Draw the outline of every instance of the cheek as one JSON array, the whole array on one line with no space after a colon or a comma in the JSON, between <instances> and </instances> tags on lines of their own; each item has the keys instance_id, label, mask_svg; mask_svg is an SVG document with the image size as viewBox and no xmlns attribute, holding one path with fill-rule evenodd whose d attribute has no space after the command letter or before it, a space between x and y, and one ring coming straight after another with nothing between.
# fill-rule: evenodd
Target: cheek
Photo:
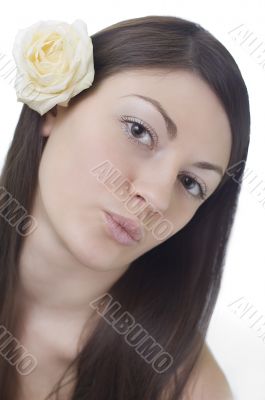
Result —
<instances>
[{"instance_id":1,"label":"cheek","mask_svg":"<svg viewBox=\"0 0 265 400\"><path fill-rule=\"evenodd\" d=\"M177 192L171 204L170 208L164 217L172 226L172 231L171 236L179 231L191 221L198 208L198 204L196 207L196 202L182 194L181 195Z\"/></svg>"},{"instance_id":2,"label":"cheek","mask_svg":"<svg viewBox=\"0 0 265 400\"><path fill-rule=\"evenodd\" d=\"M125 146L122 140L116 139L117 133L113 131L109 135L104 131L103 127L98 127L97 130L92 129L88 132L83 129L74 129L71 126L71 132L65 128L59 132L54 132L49 138L43 153L40 165L39 173L40 185L44 204L52 217L58 220L60 216L61 223L71 215L76 215L78 209L82 212L87 209L89 204L93 203L98 204L102 198L102 203L113 195L111 195L105 185L101 183L91 171L92 169L106 161L109 161L109 165L123 173L127 177L126 164L129 155L128 150L129 145ZM109 202L114 205L118 200L114 198Z\"/></svg>"},{"instance_id":3,"label":"cheek","mask_svg":"<svg viewBox=\"0 0 265 400\"><path fill-rule=\"evenodd\" d=\"M145 227L144 219L142 221L142 225L144 228L145 232L144 251L141 251L141 254L155 247L169 239L182 229L186 225L188 224L193 217L197 209L191 208L190 203L189 206L185 205L181 206L179 203L179 207L171 206L169 210L165 213L161 214L160 218L156 220L153 224L147 223L148 228Z\"/></svg>"},{"instance_id":4,"label":"cheek","mask_svg":"<svg viewBox=\"0 0 265 400\"><path fill-rule=\"evenodd\" d=\"M122 133L116 131L113 128L107 132L103 128L95 134L89 136L83 143L82 149L87 148L86 152L82 157L84 161L84 167L88 172L103 164L107 166L106 176L113 174L114 178L117 176L119 180L126 179L130 179L131 172L135 170L135 162L133 162L132 145L122 138ZM90 180L92 179L96 180L96 174L90 173Z\"/></svg>"}]
</instances>

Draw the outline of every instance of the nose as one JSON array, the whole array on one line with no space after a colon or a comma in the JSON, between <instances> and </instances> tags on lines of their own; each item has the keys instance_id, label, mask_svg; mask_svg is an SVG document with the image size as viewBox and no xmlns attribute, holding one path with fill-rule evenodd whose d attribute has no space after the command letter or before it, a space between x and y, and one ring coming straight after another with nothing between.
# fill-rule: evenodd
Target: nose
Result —
<instances>
[{"instance_id":1,"label":"nose","mask_svg":"<svg viewBox=\"0 0 265 400\"><path fill-rule=\"evenodd\" d=\"M165 212L169 208L174 192L175 184L176 186L177 173L176 158L175 161L160 163L155 166L156 167L145 169L146 170L141 169L138 176L133 180L133 184L136 192L136 196L143 198L143 202L150 203L153 208L161 212Z\"/></svg>"}]
</instances>

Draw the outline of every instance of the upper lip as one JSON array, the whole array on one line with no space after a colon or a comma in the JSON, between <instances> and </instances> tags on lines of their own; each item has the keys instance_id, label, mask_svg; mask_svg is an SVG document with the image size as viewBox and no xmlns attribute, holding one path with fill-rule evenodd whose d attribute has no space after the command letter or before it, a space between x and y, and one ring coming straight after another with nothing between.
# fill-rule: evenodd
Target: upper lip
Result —
<instances>
[{"instance_id":1,"label":"upper lip","mask_svg":"<svg viewBox=\"0 0 265 400\"><path fill-rule=\"evenodd\" d=\"M113 219L116 222L136 241L140 241L143 235L142 232L141 228L139 223L131 219L115 213L113 212L108 212L107 210L107 214L109 214Z\"/></svg>"}]
</instances>

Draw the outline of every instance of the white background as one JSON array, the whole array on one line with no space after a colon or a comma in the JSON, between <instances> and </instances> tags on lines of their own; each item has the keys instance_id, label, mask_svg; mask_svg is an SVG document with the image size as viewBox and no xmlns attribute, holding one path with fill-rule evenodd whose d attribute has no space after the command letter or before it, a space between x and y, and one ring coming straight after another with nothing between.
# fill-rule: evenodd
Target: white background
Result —
<instances>
[{"instance_id":1,"label":"white background","mask_svg":"<svg viewBox=\"0 0 265 400\"><path fill-rule=\"evenodd\" d=\"M81 18L87 23L89 36L104 27L124 19L152 15L172 15L191 20L200 24L220 40L233 55L242 73L249 91L251 110L251 141L247 165L254 183L248 178L243 182L238 211L226 259L224 278L218 301L211 323L207 338L208 343L219 363L225 372L237 400L265 400L265 341L260 337L265 331L265 271L264 238L265 206L258 200L265 199L265 165L264 155L265 141L264 104L265 70L259 63L263 60L265 66L265 28L264 19L265 4L261 1L232 1L224 0L217 2L188 0L184 2L164 0L155 4L154 1L136 0L132 2L116 1L105 1L85 2L77 0L71 2L48 0L40 2L25 0L21 3L5 2L5 6L0 15L0 55L6 55L0 61L0 102L1 110L0 163L1 168L23 104L17 102L14 88L4 76L14 65L11 52L15 35L18 29L26 27L40 20L55 19L71 23L76 19ZM243 36L248 30L251 38L243 44ZM258 189L254 189L258 182L262 182ZM4 66L9 59L10 66ZM238 27L242 25L240 36ZM236 310L237 303L242 305Z\"/></svg>"}]
</instances>

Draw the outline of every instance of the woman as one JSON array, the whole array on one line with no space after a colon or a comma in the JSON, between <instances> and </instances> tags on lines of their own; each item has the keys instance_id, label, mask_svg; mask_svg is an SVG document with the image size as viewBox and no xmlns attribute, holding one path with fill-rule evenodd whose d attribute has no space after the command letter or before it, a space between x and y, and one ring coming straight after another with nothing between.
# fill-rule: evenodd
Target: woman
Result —
<instances>
[{"instance_id":1,"label":"woman","mask_svg":"<svg viewBox=\"0 0 265 400\"><path fill-rule=\"evenodd\" d=\"M207 347L205 338L220 288L226 250L235 214L249 143L250 122L248 92L236 62L220 42L198 24L171 16L147 16L117 23L92 35L95 76L92 86L72 97L67 107L58 103L46 112L39 112L24 104L2 172L1 185L37 222L37 229L23 235L8 222L7 215L0 222L1 254L1 323L37 359L37 367L29 374L19 374L12 364L1 358L0 371L1 397L5 399L44 399L53 389L65 399L116 400L231 399L232 395L224 374ZM151 230L150 215L156 218Z\"/></svg>"}]
</instances>

